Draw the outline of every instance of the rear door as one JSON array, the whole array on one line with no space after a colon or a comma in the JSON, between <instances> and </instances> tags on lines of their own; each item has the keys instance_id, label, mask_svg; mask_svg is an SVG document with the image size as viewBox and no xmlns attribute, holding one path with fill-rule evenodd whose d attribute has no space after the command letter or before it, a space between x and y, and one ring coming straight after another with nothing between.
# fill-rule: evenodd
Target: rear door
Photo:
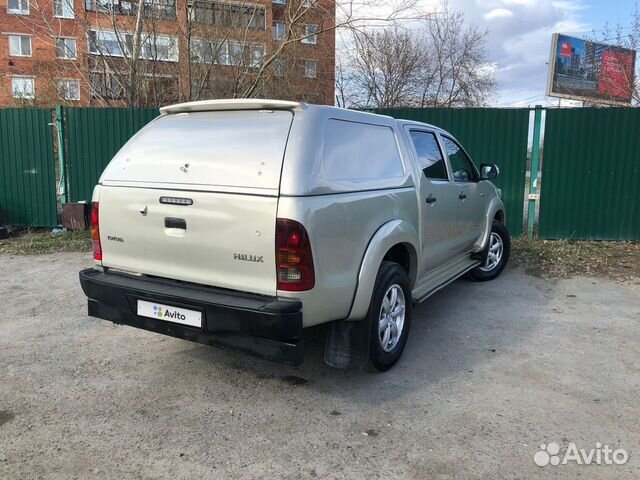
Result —
<instances>
[{"instance_id":1,"label":"rear door","mask_svg":"<svg viewBox=\"0 0 640 480\"><path fill-rule=\"evenodd\" d=\"M407 127L418 165L422 173L420 181L420 200L423 204L421 209L422 241L423 274L446 262L457 254L460 249L457 225L458 193L454 185L450 182L445 160L436 136L435 132L411 127Z\"/></svg>"},{"instance_id":2,"label":"rear door","mask_svg":"<svg viewBox=\"0 0 640 480\"><path fill-rule=\"evenodd\" d=\"M290 111L226 111L183 113L164 116L143 129L119 152L102 174L99 198L100 232L104 266L132 272L269 295L276 295L275 248L275 231L280 175L287 138L293 115Z\"/></svg>"}]
</instances>

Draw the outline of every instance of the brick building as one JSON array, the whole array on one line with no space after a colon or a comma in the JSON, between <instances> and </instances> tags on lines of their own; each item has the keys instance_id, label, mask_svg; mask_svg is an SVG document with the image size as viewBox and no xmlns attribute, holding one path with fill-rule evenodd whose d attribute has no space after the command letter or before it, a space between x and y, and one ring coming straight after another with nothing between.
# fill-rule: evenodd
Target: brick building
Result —
<instances>
[{"instance_id":1,"label":"brick building","mask_svg":"<svg viewBox=\"0 0 640 480\"><path fill-rule=\"evenodd\" d=\"M334 104L335 62L335 0L127 0L0 0L0 106L67 104L71 106L156 106L180 101L249 96L289 99L328 104Z\"/></svg>"}]
</instances>

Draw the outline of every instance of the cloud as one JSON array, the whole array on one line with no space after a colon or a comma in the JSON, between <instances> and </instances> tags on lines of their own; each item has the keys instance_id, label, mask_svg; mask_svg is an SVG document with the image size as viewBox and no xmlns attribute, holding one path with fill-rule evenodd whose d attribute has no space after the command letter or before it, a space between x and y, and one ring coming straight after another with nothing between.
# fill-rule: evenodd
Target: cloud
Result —
<instances>
[{"instance_id":1,"label":"cloud","mask_svg":"<svg viewBox=\"0 0 640 480\"><path fill-rule=\"evenodd\" d=\"M487 45L489 60L495 67L498 92L497 99L499 104L506 104L534 96L539 100L543 99L546 88L548 62L552 33L559 32L588 31L592 26L581 21L581 14L585 7L583 0L449 0L450 7L464 12L466 20L488 30Z\"/></svg>"},{"instance_id":2,"label":"cloud","mask_svg":"<svg viewBox=\"0 0 640 480\"><path fill-rule=\"evenodd\" d=\"M510 18L514 16L513 12L510 10L503 8L496 8L484 14L484 18L487 20L490 20L498 18Z\"/></svg>"}]
</instances>

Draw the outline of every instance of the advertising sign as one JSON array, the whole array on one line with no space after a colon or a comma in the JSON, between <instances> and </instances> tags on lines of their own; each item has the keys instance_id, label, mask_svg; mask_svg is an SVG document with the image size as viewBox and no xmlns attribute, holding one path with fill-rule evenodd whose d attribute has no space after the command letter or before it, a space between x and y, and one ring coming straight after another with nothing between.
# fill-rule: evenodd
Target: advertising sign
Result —
<instances>
[{"instance_id":1,"label":"advertising sign","mask_svg":"<svg viewBox=\"0 0 640 480\"><path fill-rule=\"evenodd\" d=\"M554 34L552 44L549 68L549 76L547 90L547 95L557 97L596 103L603 103L617 105L630 105L634 84L635 60L636 52L625 48L598 43L561 34Z\"/></svg>"}]
</instances>

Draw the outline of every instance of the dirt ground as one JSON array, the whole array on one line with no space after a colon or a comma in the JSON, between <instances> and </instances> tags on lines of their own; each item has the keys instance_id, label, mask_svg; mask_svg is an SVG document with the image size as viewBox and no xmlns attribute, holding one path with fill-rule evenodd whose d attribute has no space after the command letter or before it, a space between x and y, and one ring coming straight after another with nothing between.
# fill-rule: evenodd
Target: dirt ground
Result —
<instances>
[{"instance_id":1,"label":"dirt ground","mask_svg":"<svg viewBox=\"0 0 640 480\"><path fill-rule=\"evenodd\" d=\"M0 479L104 479L353 478L473 479L488 478L640 478L640 424L638 420L640 383L640 283L583 278L551 280L528 275L523 269L508 268L498 280L481 285L460 279L416 308L413 327L402 361L386 374L334 370L322 364L323 329L311 331L304 366L296 369L87 317L86 302L77 280L77 271L91 263L88 254L60 253L36 256L0 256ZM630 460L624 465L536 465L533 459L541 444L551 442L592 450L598 442L627 450Z\"/></svg>"}]
</instances>

